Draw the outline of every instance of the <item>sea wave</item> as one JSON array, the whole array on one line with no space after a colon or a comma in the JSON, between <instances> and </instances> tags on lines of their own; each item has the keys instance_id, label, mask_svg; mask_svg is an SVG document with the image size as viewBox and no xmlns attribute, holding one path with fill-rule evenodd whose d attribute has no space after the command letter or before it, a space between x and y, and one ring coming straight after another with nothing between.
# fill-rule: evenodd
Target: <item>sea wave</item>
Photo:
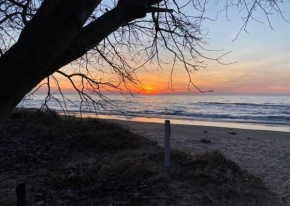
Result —
<instances>
[{"instance_id":1,"label":"sea wave","mask_svg":"<svg viewBox=\"0 0 290 206\"><path fill-rule=\"evenodd\" d=\"M97 111L98 114L111 115L126 115L130 117L169 118L189 120L223 122L237 122L270 124L283 125L290 125L290 97L250 97L228 96L199 97L193 96L178 97L154 96L139 99L139 102L133 101L115 96L113 97L117 99L110 100L113 105L106 105L104 100L100 99L96 101L106 107L102 108L100 106L101 111ZM79 113L80 111L79 107L80 101L77 97L71 95L70 102L67 102L67 108L70 113ZM38 97L33 100L26 101L19 105L18 107L39 108L43 102L43 98ZM89 104L82 108L82 114L94 114L93 105ZM63 112L57 102L50 102L50 107L59 112Z\"/></svg>"},{"instance_id":2,"label":"sea wave","mask_svg":"<svg viewBox=\"0 0 290 206\"><path fill-rule=\"evenodd\" d=\"M137 117L160 118L168 118L181 119L194 120L217 121L229 121L249 123L256 123L277 124L290 125L290 116L272 115L239 115L241 116L235 115L225 114L203 113L187 113L183 111L179 110L175 111L163 111L145 110L140 111L125 111L125 115L133 117ZM112 111L103 111L98 114L109 115L120 115L120 112ZM84 114L92 114L95 112L91 110L85 110L81 112ZM80 110L71 110L68 112L74 113L78 113ZM62 112L60 109L58 112Z\"/></svg>"},{"instance_id":3,"label":"sea wave","mask_svg":"<svg viewBox=\"0 0 290 206\"><path fill-rule=\"evenodd\" d=\"M274 104L266 103L262 104L248 103L228 103L224 102L226 103L220 102L198 102L195 104L210 105L230 105L245 106L262 107L285 107L290 109L290 104Z\"/></svg>"},{"instance_id":4,"label":"sea wave","mask_svg":"<svg viewBox=\"0 0 290 206\"><path fill-rule=\"evenodd\" d=\"M180 118L185 117L203 119L214 119L219 120L217 119L240 120L262 121L269 122L267 121L276 122L282 122L290 124L290 118L289 116L285 116L265 115L264 116L260 115L245 115L239 116L235 115L223 114L203 113L188 113L181 111L173 111L169 112L157 111L149 111L151 112L145 111L138 111L140 112L133 111L135 112L128 111L128 114L130 114L146 116L154 115L154 117L159 116L179 116Z\"/></svg>"}]
</instances>

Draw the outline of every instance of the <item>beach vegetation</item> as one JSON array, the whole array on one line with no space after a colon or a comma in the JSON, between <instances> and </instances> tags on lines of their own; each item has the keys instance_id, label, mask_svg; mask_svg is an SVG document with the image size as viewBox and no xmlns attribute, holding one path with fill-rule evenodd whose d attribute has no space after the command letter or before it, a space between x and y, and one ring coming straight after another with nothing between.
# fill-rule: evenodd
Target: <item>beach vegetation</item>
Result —
<instances>
[{"instance_id":1,"label":"beach vegetation","mask_svg":"<svg viewBox=\"0 0 290 206\"><path fill-rule=\"evenodd\" d=\"M163 167L164 150L155 143L117 124L95 119L82 119L71 117L61 117L52 112L47 113L29 110L21 110L12 113L0 131L0 190L1 196L0 205L16 205L15 183L26 183L28 205L179 205L213 205L222 206L227 205L278 206L283 204L259 177L251 174L217 151L210 151L202 154L192 155L175 149L171 150L171 168Z\"/></svg>"}]
</instances>

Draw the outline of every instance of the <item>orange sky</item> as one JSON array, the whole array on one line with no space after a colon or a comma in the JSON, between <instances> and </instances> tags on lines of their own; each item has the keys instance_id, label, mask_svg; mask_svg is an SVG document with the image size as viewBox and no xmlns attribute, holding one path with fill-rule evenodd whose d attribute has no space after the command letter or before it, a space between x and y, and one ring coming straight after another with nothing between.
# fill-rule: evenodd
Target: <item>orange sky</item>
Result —
<instances>
[{"instance_id":1,"label":"orange sky","mask_svg":"<svg viewBox=\"0 0 290 206\"><path fill-rule=\"evenodd\" d=\"M204 45L207 49L216 50L223 49L219 54L203 51L205 56L215 57L230 51L234 51L222 58L223 63L236 62L238 63L226 66L212 61L205 60L207 66L207 70L201 70L192 75L192 79L195 85L204 91L213 90L213 94L275 94L290 95L290 40L289 36L290 32L290 23L284 20L278 15L268 15L272 28L270 28L267 17L263 12L258 9L253 15L259 21L249 20L247 27L247 32L242 31L236 41L233 41L244 23L243 14L234 9L227 12L220 12L216 21L204 21L202 29L206 35L205 38L209 45ZM179 65L173 77L173 91L168 88L171 65L167 63L162 71L156 71L146 68L150 71L140 70L136 72L142 84L137 88L132 87L132 91L150 95L155 94L175 94L177 93L196 94L200 93L192 85L188 91L188 76L185 70ZM216 20L217 12L224 8L219 8L215 1L208 3L205 16ZM73 88L68 80L56 74L64 92L73 93ZM290 2L284 2L281 7L284 16L289 22L290 18ZM166 62L170 62L171 58L166 54L162 54L161 49L159 55L165 57ZM104 77L101 74L96 77L108 79L108 76ZM186 12L189 16L192 11L190 10ZM42 88L41 91L45 92L47 88Z\"/></svg>"},{"instance_id":2,"label":"orange sky","mask_svg":"<svg viewBox=\"0 0 290 206\"><path fill-rule=\"evenodd\" d=\"M208 70L203 69L192 75L192 79L196 86L198 86L202 91L213 90L213 94L286 94L290 95L290 85L289 81L290 77L290 64L279 64L279 60L276 61L272 60L262 61L238 63L226 66L215 63L209 64ZM153 94L175 94L180 93L184 94L199 93L192 85L188 91L188 76L186 72L182 67L178 69L173 77L173 90L169 89L170 70L169 65L168 68L164 67L163 71L147 71L141 70L137 71L137 75L141 83L138 87L131 87L133 92L150 95ZM68 81L63 77L56 75L62 87L63 91L68 92L72 92L72 87L69 81ZM271 67L267 67L268 63L276 64L274 69ZM77 83L80 80L75 79Z\"/></svg>"},{"instance_id":3,"label":"orange sky","mask_svg":"<svg viewBox=\"0 0 290 206\"><path fill-rule=\"evenodd\" d=\"M290 40L289 36L290 30L290 23L278 19L272 18L272 22L276 30L272 32L266 24L260 24L256 22L251 22L248 28L249 34L243 32L235 42L232 41L240 27L233 14L232 21L225 20L225 17L220 17L219 20L209 25L210 28L207 36L210 49L225 49L220 53L224 53L233 50L233 52L225 56L222 60L224 63L237 62L237 63L225 66L212 61L206 61L207 65L207 70L200 70L192 75L193 82L203 91L210 90L214 90L213 94L275 94L290 95ZM141 69L136 72L138 77L142 84L139 88L132 88L132 92L138 92L144 94L154 94L199 93L193 86L188 92L188 76L185 70L180 66L177 68L173 77L173 92L169 89L168 85L170 77L171 64L166 64L162 70L156 71L146 67L147 71ZM72 92L72 88L69 82L62 77L57 75L63 89L67 92ZM218 54L207 52L206 51L205 55L214 57ZM109 76L104 77L98 74L97 78L104 78L108 80ZM167 62L170 62L170 58L164 54Z\"/></svg>"}]
</instances>

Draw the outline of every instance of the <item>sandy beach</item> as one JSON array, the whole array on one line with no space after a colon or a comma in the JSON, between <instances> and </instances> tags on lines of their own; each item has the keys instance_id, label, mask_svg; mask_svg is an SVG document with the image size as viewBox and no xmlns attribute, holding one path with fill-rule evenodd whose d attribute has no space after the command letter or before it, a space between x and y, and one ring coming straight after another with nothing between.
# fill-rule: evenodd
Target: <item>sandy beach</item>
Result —
<instances>
[{"instance_id":1,"label":"sandy beach","mask_svg":"<svg viewBox=\"0 0 290 206\"><path fill-rule=\"evenodd\" d=\"M244 169L251 173L263 178L268 186L282 198L285 202L290 203L290 133L285 132L250 130L202 126L180 125L171 124L171 147L193 154L199 153L210 150L217 150L221 152L227 157L236 162ZM109 120L116 122L149 139L157 142L161 147L164 143L164 125L159 123L150 123L115 120ZM203 138L210 140L210 143L203 143L199 141Z\"/></svg>"},{"instance_id":2,"label":"sandy beach","mask_svg":"<svg viewBox=\"0 0 290 206\"><path fill-rule=\"evenodd\" d=\"M175 149L171 153L171 169L164 168L163 156L165 151L159 145L163 146L163 124L118 121L119 125L93 119L61 118L57 113L19 110L12 114L5 125L0 128L0 205L7 206L16 205L17 200L32 206L59 205L126 205L130 206L149 205L182 205L205 206L211 205L220 206L230 205L237 206L289 206L289 182L288 178L289 166L287 150L289 146L288 133L268 132L196 126L172 125L172 144ZM22 192L20 197L16 195L20 185ZM199 154L194 157L188 153ZM204 139L207 143L199 142ZM261 177L266 180L262 182Z\"/></svg>"}]
</instances>

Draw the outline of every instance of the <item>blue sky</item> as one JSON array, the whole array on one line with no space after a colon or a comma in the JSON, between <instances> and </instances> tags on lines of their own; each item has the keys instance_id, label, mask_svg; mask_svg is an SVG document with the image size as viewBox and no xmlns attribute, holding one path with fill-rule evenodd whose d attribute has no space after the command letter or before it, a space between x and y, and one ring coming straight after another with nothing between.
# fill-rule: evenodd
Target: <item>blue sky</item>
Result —
<instances>
[{"instance_id":1,"label":"blue sky","mask_svg":"<svg viewBox=\"0 0 290 206\"><path fill-rule=\"evenodd\" d=\"M226 17L225 12L220 13L218 19L213 22L209 21L205 22L204 27L208 29L208 48L213 49L224 49L225 52L233 50L234 51L223 58L224 63L234 62L238 63L226 66L220 65L214 62L208 62L208 71L199 71L194 77L205 89L213 89L217 93L223 93L270 94L290 94L290 23L284 20L278 15L271 15L270 20L274 30L271 29L263 12L257 10L253 16L264 23L259 23L253 20L249 21L247 28L248 33L244 31L241 32L237 40L233 41L241 28L243 24L243 13L238 13L236 9L232 8L228 13L229 21ZM289 12L284 14L290 22L290 1L281 5L281 10ZM222 9L210 4L209 5L207 14L212 17L216 17L216 11ZM208 85L206 82L214 81L214 83ZM204 84L200 81L200 79L204 79Z\"/></svg>"}]
</instances>

